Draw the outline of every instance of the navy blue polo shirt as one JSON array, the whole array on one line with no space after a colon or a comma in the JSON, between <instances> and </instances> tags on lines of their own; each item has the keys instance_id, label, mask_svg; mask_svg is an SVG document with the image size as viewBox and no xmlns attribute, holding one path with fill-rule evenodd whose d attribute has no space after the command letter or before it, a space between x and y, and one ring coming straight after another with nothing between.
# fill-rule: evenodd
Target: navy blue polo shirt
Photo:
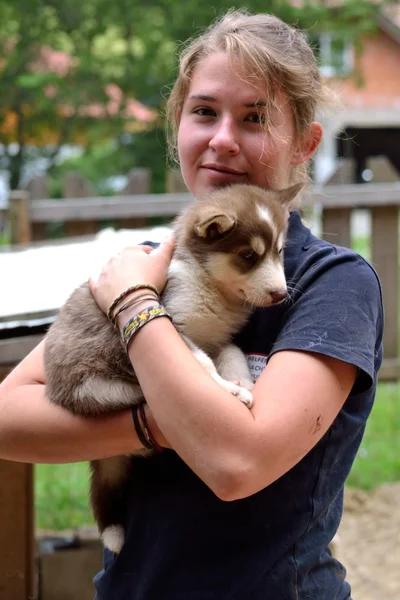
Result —
<instances>
[{"instance_id":1,"label":"navy blue polo shirt","mask_svg":"<svg viewBox=\"0 0 400 600\"><path fill-rule=\"evenodd\" d=\"M104 569L95 578L98 600L342 600L350 599L350 586L345 577L345 569L330 553L328 546L340 523L343 505L343 487L360 444L375 393L376 377L382 358L383 309L379 281L371 265L352 251L332 245L313 236L303 224L298 211L291 214L285 254L285 273L291 292L290 301L275 307L257 310L236 340L247 356L255 380L273 353L284 350L296 350L317 352L358 366L358 376L350 395L331 427L313 449L292 469L268 487L247 498L230 502L221 501L187 466L172 450L148 459L135 459L128 488L125 520L126 542L119 556L106 551Z\"/></svg>"}]
</instances>

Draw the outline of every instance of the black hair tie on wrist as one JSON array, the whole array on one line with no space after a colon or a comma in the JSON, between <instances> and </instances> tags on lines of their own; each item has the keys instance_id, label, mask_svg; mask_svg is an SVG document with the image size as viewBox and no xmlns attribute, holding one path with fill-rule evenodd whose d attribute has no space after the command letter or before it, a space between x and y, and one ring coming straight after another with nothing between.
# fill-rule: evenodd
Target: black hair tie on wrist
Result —
<instances>
[{"instance_id":1,"label":"black hair tie on wrist","mask_svg":"<svg viewBox=\"0 0 400 600\"><path fill-rule=\"evenodd\" d=\"M145 448L150 450L154 450L155 446L150 442L148 440L145 435L140 422L138 414L139 405L134 405L131 410L134 424L135 431L140 441Z\"/></svg>"}]
</instances>

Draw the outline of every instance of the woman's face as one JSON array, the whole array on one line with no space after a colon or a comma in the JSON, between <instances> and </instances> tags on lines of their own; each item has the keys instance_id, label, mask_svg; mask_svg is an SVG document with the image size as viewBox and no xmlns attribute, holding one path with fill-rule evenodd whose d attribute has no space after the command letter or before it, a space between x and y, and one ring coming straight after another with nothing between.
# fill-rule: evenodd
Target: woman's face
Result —
<instances>
[{"instance_id":1,"label":"woman's face","mask_svg":"<svg viewBox=\"0 0 400 600\"><path fill-rule=\"evenodd\" d=\"M191 83L179 117L178 140L178 149L182 173L188 188L194 195L199 196L217 187L239 182L280 189L288 187L292 165L305 161L315 148L317 143L309 154L301 153L294 143L294 131L292 110L284 94L278 89L275 93L276 109L272 126L267 131L264 126L266 91L243 81L239 73L229 66L227 56L222 52L208 57L198 64L194 70Z\"/></svg>"}]
</instances>

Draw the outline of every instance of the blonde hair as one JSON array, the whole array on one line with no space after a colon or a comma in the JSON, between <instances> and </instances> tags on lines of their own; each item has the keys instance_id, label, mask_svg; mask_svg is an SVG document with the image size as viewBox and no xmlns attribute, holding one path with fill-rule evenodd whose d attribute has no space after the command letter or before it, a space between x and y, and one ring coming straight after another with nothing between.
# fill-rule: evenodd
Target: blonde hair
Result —
<instances>
[{"instance_id":1,"label":"blonde hair","mask_svg":"<svg viewBox=\"0 0 400 600\"><path fill-rule=\"evenodd\" d=\"M268 14L251 15L246 10L231 10L215 22L199 36L193 38L183 50L180 57L178 75L168 99L166 108L167 126L167 136L170 152L170 158L177 160L177 135L179 124L178 115L187 95L195 67L208 56L220 52L226 53L230 62L239 62L241 72L246 73L246 81L251 84L264 86L268 90L275 90L276 82L288 99L293 115L295 141L301 141L315 117L318 106L324 103L328 96L321 82L319 71L314 54L303 32L285 23L275 16ZM266 124L273 122L274 94L268 93L268 99ZM291 174L292 181L305 177L308 166L304 165Z\"/></svg>"}]
</instances>

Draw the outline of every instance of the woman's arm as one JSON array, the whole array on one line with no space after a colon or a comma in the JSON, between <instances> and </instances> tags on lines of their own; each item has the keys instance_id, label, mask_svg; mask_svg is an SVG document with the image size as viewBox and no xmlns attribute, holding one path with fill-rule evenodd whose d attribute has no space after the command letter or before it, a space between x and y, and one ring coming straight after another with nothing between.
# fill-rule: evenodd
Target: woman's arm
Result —
<instances>
[{"instance_id":1,"label":"woman's arm","mask_svg":"<svg viewBox=\"0 0 400 600\"><path fill-rule=\"evenodd\" d=\"M41 342L8 376L0 385L0 457L8 460L37 463L59 463L83 461L128 453L143 448L135 433L130 411L122 411L99 417L83 417L73 415L64 409L49 402L45 395L45 380L43 354L44 342ZM149 423L160 444L166 444L150 414L148 414Z\"/></svg>"},{"instance_id":2,"label":"woman's arm","mask_svg":"<svg viewBox=\"0 0 400 600\"><path fill-rule=\"evenodd\" d=\"M140 330L132 341L129 354L154 417L169 443L192 469L222 500L233 500L248 496L267 486L294 466L321 438L332 423L349 394L358 372L355 366L325 356L306 352L282 351L273 355L253 389L254 408L250 411L234 397L220 388L196 360L167 319L157 319Z\"/></svg>"}]
</instances>

